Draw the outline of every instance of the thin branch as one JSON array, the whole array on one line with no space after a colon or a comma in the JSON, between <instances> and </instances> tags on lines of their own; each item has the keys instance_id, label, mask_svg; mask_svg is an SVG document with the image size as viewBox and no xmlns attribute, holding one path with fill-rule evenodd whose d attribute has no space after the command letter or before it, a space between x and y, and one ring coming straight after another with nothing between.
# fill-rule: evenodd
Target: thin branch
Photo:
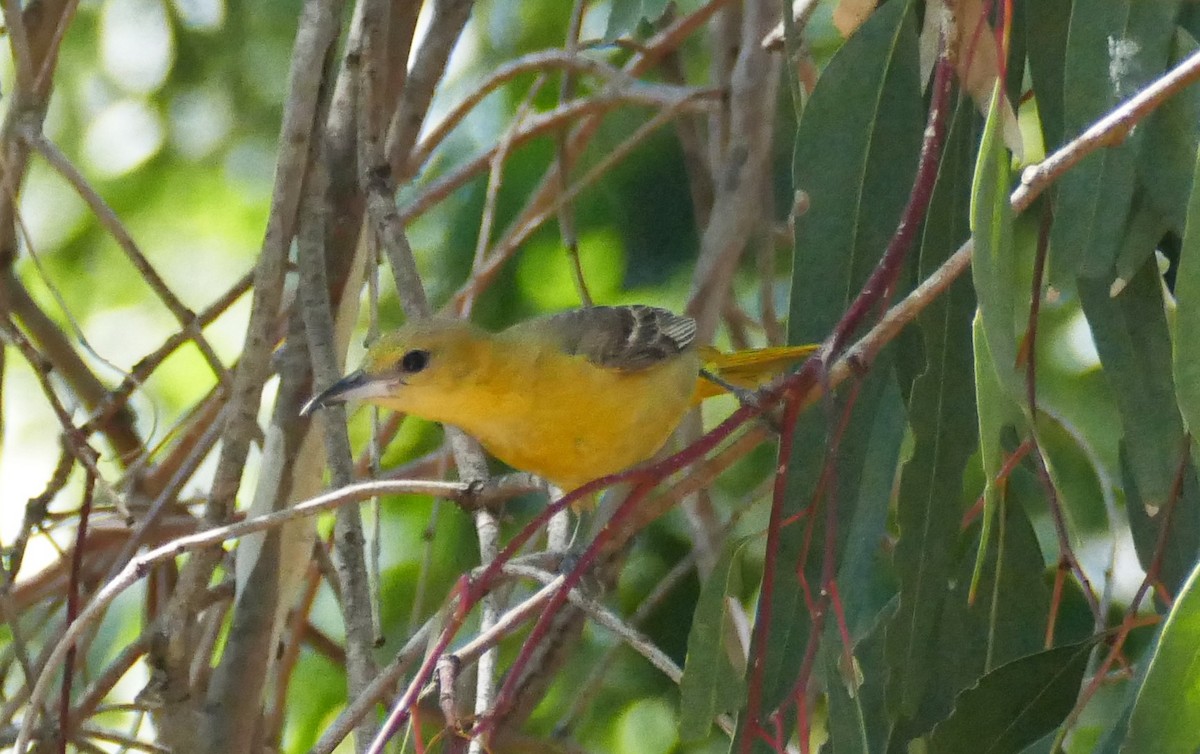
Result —
<instances>
[{"instance_id":1,"label":"thin branch","mask_svg":"<svg viewBox=\"0 0 1200 754\"><path fill-rule=\"evenodd\" d=\"M58 397L51 380L49 365L20 331L10 326L0 325L0 338L8 345L16 347L31 367L54 414L62 427L64 443L79 463L99 481L104 478L96 463L100 455L87 444L86 439L75 425L70 413ZM111 492L106 486L105 493ZM114 492L114 500L118 497Z\"/></svg>"},{"instance_id":2,"label":"thin branch","mask_svg":"<svg viewBox=\"0 0 1200 754\"><path fill-rule=\"evenodd\" d=\"M17 0L3 0L3 12L6 31L11 43L15 73L17 102L26 104L34 95L33 61L27 32L20 4Z\"/></svg>"},{"instance_id":3,"label":"thin branch","mask_svg":"<svg viewBox=\"0 0 1200 754\"><path fill-rule=\"evenodd\" d=\"M300 281L300 312L303 318L314 384L323 387L334 383L341 375L334 318L326 276L326 208L324 198L329 186L323 154L310 173L299 241ZM356 696L377 672L372 656L374 631L372 617L373 609L363 545L365 541L360 511L356 506L338 509L334 535L335 564L343 597L343 620L346 632L347 680L350 696ZM334 487L344 487L353 481L353 461L343 406L333 406L324 411L319 421L323 432L326 461ZM356 747L361 751L373 734L373 726L366 721L356 733Z\"/></svg>"},{"instance_id":4,"label":"thin branch","mask_svg":"<svg viewBox=\"0 0 1200 754\"><path fill-rule=\"evenodd\" d=\"M68 624L76 619L79 611L81 571L83 556L88 529L88 523L91 512L96 479L89 470L84 485L83 498L80 505L76 538L71 564L71 575L68 589L66 617ZM71 728L70 707L71 688L74 676L75 651L73 647L66 657L62 683L59 710L60 751L65 754L67 746L67 733Z\"/></svg>"},{"instance_id":5,"label":"thin branch","mask_svg":"<svg viewBox=\"0 0 1200 754\"><path fill-rule=\"evenodd\" d=\"M13 270L0 271L0 308L12 314L53 367L56 373L63 378L86 408L95 409L104 403L107 393L105 387L88 366L69 338L32 298ZM115 451L119 462L126 463L141 456L144 447L134 425L134 417L127 407L120 411L114 412L106 420L95 425Z\"/></svg>"},{"instance_id":6,"label":"thin branch","mask_svg":"<svg viewBox=\"0 0 1200 754\"><path fill-rule=\"evenodd\" d=\"M462 33L474 4L473 0L441 0L432 5L433 12L422 44L417 54L397 103L382 151L373 157L381 161L368 163L370 170L386 163L394 174L405 180L411 176L407 172L413 147L421 130L436 86L441 81L452 50Z\"/></svg>"},{"instance_id":7,"label":"thin branch","mask_svg":"<svg viewBox=\"0 0 1200 754\"><path fill-rule=\"evenodd\" d=\"M88 434L105 425L118 413L134 390L141 386L149 376L164 361L192 338L188 327L174 332L154 351L141 358L130 370L121 383L107 394L87 423L81 426L81 430ZM254 273L248 273L241 278L224 294L196 316L193 326L197 328L205 328L222 315L245 293L250 290L254 280Z\"/></svg>"},{"instance_id":8,"label":"thin branch","mask_svg":"<svg viewBox=\"0 0 1200 754\"><path fill-rule=\"evenodd\" d=\"M303 9L295 44L287 89L289 94L285 104L275 182L266 234L255 274L250 319L240 363L234 378L230 401L231 411L205 517L213 524L228 520L249 447L250 437L257 424L257 412L275 340L270 335L280 305L287 252L293 234L312 142L315 134L318 100L325 71L323 61L337 38L339 26L339 0L307 0Z\"/></svg>"},{"instance_id":9,"label":"thin branch","mask_svg":"<svg viewBox=\"0 0 1200 754\"><path fill-rule=\"evenodd\" d=\"M504 250L503 254L493 253L490 264L481 278L474 277L454 295L453 303L458 305L464 297L485 288L518 245L556 211L558 201L569 201L571 197L559 197L555 169L552 165L542 177L524 206L496 246L497 250ZM676 20L641 46L622 69L631 77L636 78L656 66L669 51L675 49L725 7L732 4L734 0L710 0L695 11ZM587 116L578 125L569 142L571 156L579 156L599 127L603 112ZM638 139L651 131L647 123L634 135L628 138L622 147L634 144ZM661 113L650 121L657 127L667 120L658 121ZM575 184L579 188L588 184L586 177Z\"/></svg>"},{"instance_id":10,"label":"thin branch","mask_svg":"<svg viewBox=\"0 0 1200 754\"><path fill-rule=\"evenodd\" d=\"M21 135L25 142L46 160L76 191L134 266L140 276L155 293L196 345L220 382L228 380L227 370L198 328L193 327L196 317L171 290L147 259L115 212L63 153L36 128L26 126Z\"/></svg>"},{"instance_id":11,"label":"thin branch","mask_svg":"<svg viewBox=\"0 0 1200 754\"><path fill-rule=\"evenodd\" d=\"M511 151L515 137L532 107L535 99L545 81L544 76L539 76L535 81L514 114L510 126L505 132L495 150L488 174L488 179L472 265L472 276L482 269L486 258L494 225L503 173L503 169ZM459 308L460 315L465 318L469 318L475 297L467 297Z\"/></svg>"},{"instance_id":12,"label":"thin branch","mask_svg":"<svg viewBox=\"0 0 1200 754\"><path fill-rule=\"evenodd\" d=\"M572 202L560 202L557 213L560 235L571 265L572 274L582 307L589 307L593 305L580 259L578 236L575 226ZM571 158L569 127L563 126L556 135L556 158L560 192L564 193L568 190L571 170ZM577 56L585 1L574 0L566 36L565 49L566 55ZM576 80L570 68L563 71L559 94L559 104L569 103L575 96ZM480 754L477 741L472 741L472 754Z\"/></svg>"},{"instance_id":13,"label":"thin branch","mask_svg":"<svg viewBox=\"0 0 1200 754\"><path fill-rule=\"evenodd\" d=\"M748 240L761 225L766 209L760 201L764 183L768 181L780 71L779 62L756 44L777 12L773 0L756 0L743 4L738 56L732 70L729 94L729 144L723 151L723 159L714 168L715 197L708 224L703 231L700 250L689 293L687 312L697 320L698 342L711 342L729 294L731 280Z\"/></svg>"},{"instance_id":14,"label":"thin branch","mask_svg":"<svg viewBox=\"0 0 1200 754\"><path fill-rule=\"evenodd\" d=\"M333 51L341 26L341 0L305 0L296 34L282 119L274 186L266 233L256 267L251 308L241 359L235 372L229 399L229 414L204 516L209 526L220 526L231 518L252 438L259 432L258 418L263 388L270 371L288 252L296 227L302 193L327 100L327 71L325 63ZM169 696L185 700L192 696L186 687L190 674L186 637L195 621L189 603L206 585L220 552L205 552L189 560L184 569L179 586L161 620L166 643L159 662ZM250 735L247 705L235 705L233 699L222 699L218 702L230 705L222 714L205 718L213 734L200 743L206 746L221 744L227 736ZM222 663L226 679L232 672L228 660ZM209 701L218 688L209 688ZM262 703L255 697L253 709Z\"/></svg>"},{"instance_id":15,"label":"thin branch","mask_svg":"<svg viewBox=\"0 0 1200 754\"><path fill-rule=\"evenodd\" d=\"M413 633L387 667L383 668L365 691L350 702L326 729L308 754L330 754L349 733L358 720L395 688L401 676L416 659L423 654L427 658L431 656L428 645L435 636L434 630L441 625L441 616L434 616ZM458 608L453 597L443 611L452 614ZM478 568L470 575L479 576L485 569Z\"/></svg>"},{"instance_id":16,"label":"thin branch","mask_svg":"<svg viewBox=\"0 0 1200 754\"><path fill-rule=\"evenodd\" d=\"M583 610L599 625L613 632L616 636L633 649L676 684L681 680L682 670L667 654L660 649L646 636L611 611L601 603L589 597L577 588L571 588L567 593L567 599L575 606ZM507 573L534 579L542 583L544 587L553 586L561 590L564 586L565 577L527 566L510 564L503 569Z\"/></svg>"},{"instance_id":17,"label":"thin branch","mask_svg":"<svg viewBox=\"0 0 1200 754\"><path fill-rule=\"evenodd\" d=\"M223 428L222 420L228 412L223 410L215 420L211 422L191 453L187 457L140 518L121 551L114 560L104 581L113 577L117 571L125 566L152 533L166 510L176 501L179 493L187 482L193 476L216 443Z\"/></svg>"},{"instance_id":18,"label":"thin branch","mask_svg":"<svg viewBox=\"0 0 1200 754\"><path fill-rule=\"evenodd\" d=\"M449 135L462 120L492 92L521 75L531 72L543 72L556 68L595 75L612 84L622 83L629 87L635 82L626 73L603 62L576 55L557 49L550 49L529 54L501 65L448 112L413 148L408 164L407 175L415 175L424 166L433 152Z\"/></svg>"}]
</instances>

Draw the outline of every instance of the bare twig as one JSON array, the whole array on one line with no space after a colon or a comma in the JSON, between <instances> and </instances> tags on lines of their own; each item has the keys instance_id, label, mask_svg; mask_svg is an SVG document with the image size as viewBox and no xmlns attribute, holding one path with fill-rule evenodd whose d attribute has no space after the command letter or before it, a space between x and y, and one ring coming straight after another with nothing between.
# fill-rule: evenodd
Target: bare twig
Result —
<instances>
[{"instance_id":1,"label":"bare twig","mask_svg":"<svg viewBox=\"0 0 1200 754\"><path fill-rule=\"evenodd\" d=\"M539 76L532 85L529 92L515 112L511 123L494 152L488 176L488 180L472 266L472 275L477 274L484 264L490 242L495 219L504 166L508 158L513 145L513 141L530 109L545 80L543 76ZM469 295L459 307L460 315L465 318L469 317L475 298Z\"/></svg>"},{"instance_id":2,"label":"bare twig","mask_svg":"<svg viewBox=\"0 0 1200 754\"><path fill-rule=\"evenodd\" d=\"M605 63L559 50L553 49L529 54L500 66L447 113L414 147L408 163L407 175L415 175L434 151L452 131L487 95L501 86L524 74L531 72L542 72L554 68L596 75L612 83L624 82L627 86L632 85L633 79L619 69L610 66Z\"/></svg>"},{"instance_id":3,"label":"bare twig","mask_svg":"<svg viewBox=\"0 0 1200 754\"><path fill-rule=\"evenodd\" d=\"M79 610L80 594L80 573L96 481L95 477L89 470L84 486L83 498L80 505L75 547L72 559L70 584L68 589L66 619L68 624L76 619ZM74 665L75 657L74 648L66 656L59 707L60 752L66 753L67 733L71 728L70 707L71 688L74 675Z\"/></svg>"},{"instance_id":4,"label":"bare twig","mask_svg":"<svg viewBox=\"0 0 1200 754\"><path fill-rule=\"evenodd\" d=\"M396 105L383 150L376 158L385 158L392 171L403 179L407 179L411 152L419 134L436 86L441 80L451 52L463 30L474 4L473 0L442 0L432 5L433 11L425 36ZM377 162L368 164L372 170L384 162Z\"/></svg>"},{"instance_id":5,"label":"bare twig","mask_svg":"<svg viewBox=\"0 0 1200 754\"><path fill-rule=\"evenodd\" d=\"M150 263L112 208L104 200L65 155L36 128L27 126L21 134L26 143L41 155L77 192L92 210L94 215L108 231L142 278L160 299L195 344L210 366L220 382L227 380L227 372L224 366L196 325L196 315L182 303Z\"/></svg>"}]
</instances>

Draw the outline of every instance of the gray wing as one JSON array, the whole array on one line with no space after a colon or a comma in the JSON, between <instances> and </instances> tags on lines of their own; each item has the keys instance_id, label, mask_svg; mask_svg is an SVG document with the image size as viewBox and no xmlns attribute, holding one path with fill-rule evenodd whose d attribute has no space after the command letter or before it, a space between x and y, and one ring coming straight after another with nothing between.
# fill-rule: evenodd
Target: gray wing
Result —
<instances>
[{"instance_id":1,"label":"gray wing","mask_svg":"<svg viewBox=\"0 0 1200 754\"><path fill-rule=\"evenodd\" d=\"M641 370L681 354L694 346L696 323L692 318L677 315L664 309L642 305L589 307L553 315L541 321L555 332L563 350L567 353L581 355L599 366L628 371Z\"/></svg>"}]
</instances>

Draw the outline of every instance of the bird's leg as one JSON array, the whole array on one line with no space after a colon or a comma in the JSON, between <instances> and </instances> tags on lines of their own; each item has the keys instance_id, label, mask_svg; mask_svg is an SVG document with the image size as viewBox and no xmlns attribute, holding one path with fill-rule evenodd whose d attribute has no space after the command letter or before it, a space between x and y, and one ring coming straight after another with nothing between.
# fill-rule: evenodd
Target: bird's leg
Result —
<instances>
[{"instance_id":1,"label":"bird's leg","mask_svg":"<svg viewBox=\"0 0 1200 754\"><path fill-rule=\"evenodd\" d=\"M565 508L552 516L547 526L547 549L553 552L566 552L575 536L571 523L571 513ZM564 491L556 486L550 484L550 499L554 500L563 498Z\"/></svg>"},{"instance_id":2,"label":"bird's leg","mask_svg":"<svg viewBox=\"0 0 1200 754\"><path fill-rule=\"evenodd\" d=\"M753 391L740 387L729 382L710 370L702 368L699 374L704 378L724 389L737 398L740 403L744 405L759 408L760 406L757 394Z\"/></svg>"}]
</instances>

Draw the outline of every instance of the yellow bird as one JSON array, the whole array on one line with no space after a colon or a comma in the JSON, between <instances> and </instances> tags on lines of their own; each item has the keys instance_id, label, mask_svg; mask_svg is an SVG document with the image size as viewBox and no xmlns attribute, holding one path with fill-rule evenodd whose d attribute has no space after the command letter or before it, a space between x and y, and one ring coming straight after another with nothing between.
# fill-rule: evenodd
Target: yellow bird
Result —
<instances>
[{"instance_id":1,"label":"yellow bird","mask_svg":"<svg viewBox=\"0 0 1200 754\"><path fill-rule=\"evenodd\" d=\"M814 346L766 348L727 354L695 346L696 321L653 306L590 307L534 318L493 334L464 320L436 318L412 322L380 338L367 352L362 367L311 398L301 412L354 399L458 427L477 438L492 455L516 468L536 473L567 492L599 477L624 470L653 456L665 443L690 408L727 388L701 375L702 368L729 385L748 389L763 383L814 350Z\"/></svg>"}]
</instances>

